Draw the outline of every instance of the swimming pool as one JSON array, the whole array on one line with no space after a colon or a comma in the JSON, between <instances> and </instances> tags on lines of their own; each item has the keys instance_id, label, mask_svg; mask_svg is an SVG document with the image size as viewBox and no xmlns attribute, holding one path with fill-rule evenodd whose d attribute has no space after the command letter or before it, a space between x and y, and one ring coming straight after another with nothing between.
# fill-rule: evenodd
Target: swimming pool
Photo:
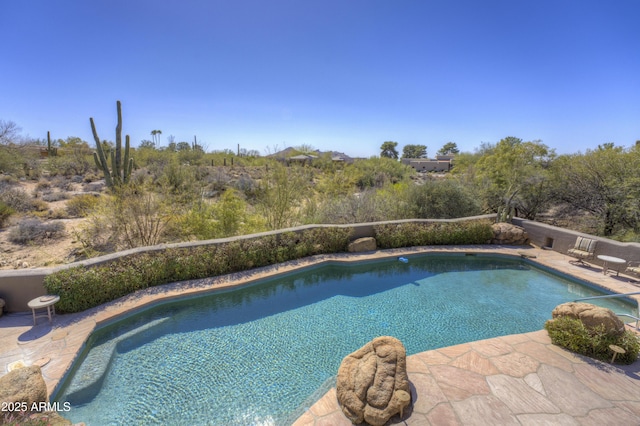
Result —
<instances>
[{"instance_id":1,"label":"swimming pool","mask_svg":"<svg viewBox=\"0 0 640 426\"><path fill-rule=\"evenodd\" d=\"M233 290L227 290L158 306L104 327L93 334L84 351L54 399L70 402L72 409L64 415L75 422L83 421L90 425L115 424L289 424L330 387L343 357L380 335L393 335L403 342L409 354L480 339L541 329L555 306L574 299L601 293L576 281L553 275L523 260L504 257L428 254L409 258L408 264L393 260L341 265L327 265L269 279ZM635 313L636 306L616 299L603 299L596 302L621 313Z\"/></svg>"}]
</instances>

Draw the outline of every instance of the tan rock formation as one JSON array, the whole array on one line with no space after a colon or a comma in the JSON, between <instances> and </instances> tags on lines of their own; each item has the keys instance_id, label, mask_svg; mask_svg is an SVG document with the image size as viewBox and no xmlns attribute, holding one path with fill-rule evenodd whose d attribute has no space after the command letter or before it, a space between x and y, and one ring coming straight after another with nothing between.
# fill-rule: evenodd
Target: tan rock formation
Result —
<instances>
[{"instance_id":1,"label":"tan rock formation","mask_svg":"<svg viewBox=\"0 0 640 426\"><path fill-rule=\"evenodd\" d=\"M337 382L337 396L341 409L347 418L355 424L365 421L369 424L375 426L382 426L393 416L402 412L411 402L409 382L406 370L406 352L404 347L398 339L390 336L382 336L373 340L358 350L345 357L338 371Z\"/></svg>"},{"instance_id":2,"label":"tan rock formation","mask_svg":"<svg viewBox=\"0 0 640 426\"><path fill-rule=\"evenodd\" d=\"M20 368L13 370L0 378L0 403L8 403L25 402L30 407L35 403L48 401L47 387L41 373L40 366L33 366Z\"/></svg>"},{"instance_id":3,"label":"tan rock formation","mask_svg":"<svg viewBox=\"0 0 640 426\"><path fill-rule=\"evenodd\" d=\"M578 319L589 329L593 329L601 324L604 325L606 333L614 335L621 335L624 331L624 323L616 316L614 312L609 309L582 302L571 302L559 305L552 311L552 318L564 317L566 316L571 318Z\"/></svg>"},{"instance_id":4,"label":"tan rock formation","mask_svg":"<svg viewBox=\"0 0 640 426\"><path fill-rule=\"evenodd\" d=\"M375 251L377 247L376 239L372 237L365 237L363 238L359 238L350 243L348 247L348 252L360 252Z\"/></svg>"},{"instance_id":5,"label":"tan rock formation","mask_svg":"<svg viewBox=\"0 0 640 426\"><path fill-rule=\"evenodd\" d=\"M45 424L53 426L69 426L73 424L55 411L37 412L43 407L43 403L48 403L48 396L46 384L42 376L41 369L37 364L26 367L16 368L0 378L0 405L10 407L18 407L20 410L9 410L0 414L0 424L7 422L11 424Z\"/></svg>"},{"instance_id":6,"label":"tan rock formation","mask_svg":"<svg viewBox=\"0 0 640 426\"><path fill-rule=\"evenodd\" d=\"M502 222L500 223L496 223L492 225L494 236L491 242L492 244L505 245L525 245L529 243L528 235L524 229L512 224Z\"/></svg>"}]
</instances>

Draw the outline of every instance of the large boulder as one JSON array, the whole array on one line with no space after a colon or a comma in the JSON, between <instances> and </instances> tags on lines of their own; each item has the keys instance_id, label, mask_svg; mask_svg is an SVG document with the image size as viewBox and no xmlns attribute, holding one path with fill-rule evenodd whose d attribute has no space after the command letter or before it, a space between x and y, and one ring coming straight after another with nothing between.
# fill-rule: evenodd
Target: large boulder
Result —
<instances>
[{"instance_id":1,"label":"large boulder","mask_svg":"<svg viewBox=\"0 0 640 426\"><path fill-rule=\"evenodd\" d=\"M48 397L46 384L42 376L40 367L36 365L26 367L18 368L1 377L0 378L0 403L8 403L25 402L30 409L34 403L48 402Z\"/></svg>"},{"instance_id":2,"label":"large boulder","mask_svg":"<svg viewBox=\"0 0 640 426\"><path fill-rule=\"evenodd\" d=\"M7 411L0 414L0 425L4 422L11 424L44 424L54 426L71 426L72 422L64 418L54 411L38 412L42 407L41 403L48 403L48 397L46 384L42 376L40 366L36 365L26 367L22 367L14 369L4 376L0 377L0 405L5 406L6 404L17 403L19 407L24 407L28 410L24 412Z\"/></svg>"},{"instance_id":3,"label":"large boulder","mask_svg":"<svg viewBox=\"0 0 640 426\"><path fill-rule=\"evenodd\" d=\"M338 371L337 380L337 398L343 413L353 424L358 424L364 421L373 426L382 426L394 415L402 412L411 402L409 382L406 370L406 352L402 343L396 338L389 336L383 336L374 339L359 349L344 358Z\"/></svg>"},{"instance_id":4,"label":"large boulder","mask_svg":"<svg viewBox=\"0 0 640 426\"><path fill-rule=\"evenodd\" d=\"M620 335L624 333L625 327L623 322L616 316L614 312L609 309L582 302L569 302L557 306L552 312L552 318L564 317L568 317L580 320L586 328L591 330L601 325L605 327L605 333L612 335Z\"/></svg>"},{"instance_id":5,"label":"large boulder","mask_svg":"<svg viewBox=\"0 0 640 426\"><path fill-rule=\"evenodd\" d=\"M371 237L362 237L364 238L359 238L355 240L348 245L348 252L359 252L376 251L377 245L375 238Z\"/></svg>"},{"instance_id":6,"label":"large boulder","mask_svg":"<svg viewBox=\"0 0 640 426\"><path fill-rule=\"evenodd\" d=\"M493 224L492 228L494 236L491 242L492 244L503 245L527 245L529 241L528 235L524 229L524 228L508 223L501 222Z\"/></svg>"}]
</instances>

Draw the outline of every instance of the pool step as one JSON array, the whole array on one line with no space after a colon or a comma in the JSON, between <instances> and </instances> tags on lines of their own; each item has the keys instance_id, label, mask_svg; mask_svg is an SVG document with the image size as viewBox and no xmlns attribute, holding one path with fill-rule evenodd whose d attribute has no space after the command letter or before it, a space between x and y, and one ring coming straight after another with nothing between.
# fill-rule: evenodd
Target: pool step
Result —
<instances>
[{"instance_id":1,"label":"pool step","mask_svg":"<svg viewBox=\"0 0 640 426\"><path fill-rule=\"evenodd\" d=\"M64 393L64 400L69 402L73 405L78 405L86 403L94 398L99 392L106 374L111 364L115 352L119 343L141 333L148 333L157 327L161 326L169 317L155 320L125 333L100 345L94 347L89 351L84 359L75 361L81 363L68 387Z\"/></svg>"}]
</instances>

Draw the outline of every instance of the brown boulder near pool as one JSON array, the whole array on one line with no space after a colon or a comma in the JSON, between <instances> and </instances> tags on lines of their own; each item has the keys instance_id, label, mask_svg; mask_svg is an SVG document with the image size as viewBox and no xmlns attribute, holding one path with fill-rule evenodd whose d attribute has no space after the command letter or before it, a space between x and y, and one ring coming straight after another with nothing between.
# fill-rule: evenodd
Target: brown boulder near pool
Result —
<instances>
[{"instance_id":1,"label":"brown boulder near pool","mask_svg":"<svg viewBox=\"0 0 640 426\"><path fill-rule=\"evenodd\" d=\"M377 243L374 237L364 237L363 238L359 238L352 242L348 246L348 251L354 253L373 251L377 250Z\"/></svg>"},{"instance_id":2,"label":"brown boulder near pool","mask_svg":"<svg viewBox=\"0 0 640 426\"><path fill-rule=\"evenodd\" d=\"M564 317L566 316L571 318L578 319L582 322L587 329L593 329L602 324L607 334L616 335L620 335L624 333L624 323L616 316L614 312L609 309L593 305L588 303L576 302L569 302L557 306L552 312L552 318Z\"/></svg>"},{"instance_id":3,"label":"brown boulder near pool","mask_svg":"<svg viewBox=\"0 0 640 426\"><path fill-rule=\"evenodd\" d=\"M411 402L409 382L406 370L406 351L402 343L396 338L389 336L382 336L374 339L356 351L346 356L339 368L337 378L337 398L342 411L352 423L358 424L364 421L373 426L382 426L395 414L404 414L403 411Z\"/></svg>"},{"instance_id":4,"label":"brown boulder near pool","mask_svg":"<svg viewBox=\"0 0 640 426\"><path fill-rule=\"evenodd\" d=\"M34 403L44 402L48 401L47 387L41 373L40 366L34 366L18 368L8 373L0 378L0 402L4 403L25 403L30 410Z\"/></svg>"},{"instance_id":5,"label":"brown boulder near pool","mask_svg":"<svg viewBox=\"0 0 640 426\"><path fill-rule=\"evenodd\" d=\"M491 242L492 244L501 245L529 245L529 238L527 232L521 227L508 223L500 222L492 225L492 228L494 236Z\"/></svg>"}]
</instances>

